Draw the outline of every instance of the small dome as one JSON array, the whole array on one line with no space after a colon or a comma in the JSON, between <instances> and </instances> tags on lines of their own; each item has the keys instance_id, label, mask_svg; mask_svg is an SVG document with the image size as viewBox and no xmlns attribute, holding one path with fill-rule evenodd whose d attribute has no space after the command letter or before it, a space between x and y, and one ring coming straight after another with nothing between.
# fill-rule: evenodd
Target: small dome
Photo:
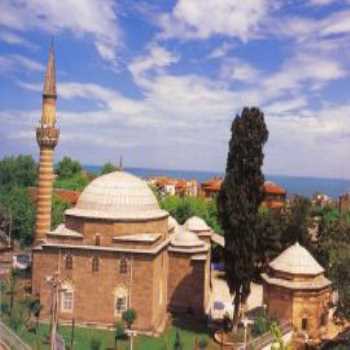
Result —
<instances>
[{"instance_id":1,"label":"small dome","mask_svg":"<svg viewBox=\"0 0 350 350\"><path fill-rule=\"evenodd\" d=\"M292 274L309 275L318 275L324 272L324 270L314 258L311 253L298 243L296 243L284 251L268 265L274 270L284 272Z\"/></svg>"},{"instance_id":2,"label":"small dome","mask_svg":"<svg viewBox=\"0 0 350 350\"><path fill-rule=\"evenodd\" d=\"M177 231L179 225L175 218L173 216L169 216L168 219L168 231Z\"/></svg>"},{"instance_id":3,"label":"small dome","mask_svg":"<svg viewBox=\"0 0 350 350\"><path fill-rule=\"evenodd\" d=\"M182 227L180 227L178 231L173 237L170 243L174 246L191 248L192 247L199 247L204 246L204 242L199 239L197 235L191 232L187 231Z\"/></svg>"},{"instance_id":4,"label":"small dome","mask_svg":"<svg viewBox=\"0 0 350 350\"><path fill-rule=\"evenodd\" d=\"M197 216L190 217L192 218L187 219L184 225L185 228L189 231L193 232L210 231L210 229L209 227L203 219Z\"/></svg>"},{"instance_id":5,"label":"small dome","mask_svg":"<svg viewBox=\"0 0 350 350\"><path fill-rule=\"evenodd\" d=\"M93 180L84 190L81 194L75 207L66 211L67 215L106 219L147 219L164 217L169 214L165 211L160 209L156 198L146 182L135 176L123 171L117 171L99 177Z\"/></svg>"}]
</instances>

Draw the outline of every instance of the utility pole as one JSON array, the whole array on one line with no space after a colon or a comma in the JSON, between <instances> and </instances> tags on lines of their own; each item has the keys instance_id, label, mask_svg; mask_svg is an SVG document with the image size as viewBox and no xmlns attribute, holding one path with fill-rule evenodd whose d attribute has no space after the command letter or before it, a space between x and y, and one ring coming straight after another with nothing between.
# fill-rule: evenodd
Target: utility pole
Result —
<instances>
[{"instance_id":1,"label":"utility pole","mask_svg":"<svg viewBox=\"0 0 350 350\"><path fill-rule=\"evenodd\" d=\"M45 279L49 285L51 289L51 317L50 321L51 325L50 340L50 350L58 350L56 346L56 336L57 332L58 320L59 306L58 308L59 300L59 293L62 291L61 286L61 281L58 276L58 273L55 273L54 276L49 276Z\"/></svg>"}]
</instances>

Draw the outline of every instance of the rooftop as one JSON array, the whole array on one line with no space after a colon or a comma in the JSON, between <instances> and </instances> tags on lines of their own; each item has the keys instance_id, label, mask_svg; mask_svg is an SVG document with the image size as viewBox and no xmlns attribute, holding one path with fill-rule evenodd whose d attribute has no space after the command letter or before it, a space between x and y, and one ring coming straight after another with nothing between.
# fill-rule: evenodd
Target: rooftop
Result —
<instances>
[{"instance_id":1,"label":"rooftop","mask_svg":"<svg viewBox=\"0 0 350 350\"><path fill-rule=\"evenodd\" d=\"M146 182L135 176L123 171L117 171L99 177L92 181L81 194L75 207L67 210L65 214L74 216L104 219L115 219L138 220L166 217L169 214L165 211L160 209L156 198L152 191L149 187Z\"/></svg>"},{"instance_id":2,"label":"rooftop","mask_svg":"<svg viewBox=\"0 0 350 350\"><path fill-rule=\"evenodd\" d=\"M321 265L317 262L307 249L301 246L298 242L288 248L284 251L268 265L274 270L291 274L300 275L316 275L323 274L324 270Z\"/></svg>"}]
</instances>

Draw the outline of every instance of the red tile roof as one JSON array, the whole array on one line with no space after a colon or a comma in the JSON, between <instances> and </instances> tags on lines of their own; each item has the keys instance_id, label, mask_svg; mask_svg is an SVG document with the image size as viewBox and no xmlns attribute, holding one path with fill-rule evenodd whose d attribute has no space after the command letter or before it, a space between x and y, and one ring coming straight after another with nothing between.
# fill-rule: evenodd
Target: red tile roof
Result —
<instances>
[{"instance_id":1,"label":"red tile roof","mask_svg":"<svg viewBox=\"0 0 350 350\"><path fill-rule=\"evenodd\" d=\"M277 194L284 195L286 194L286 190L282 187L273 182L269 181L265 181L263 188L264 193L273 194Z\"/></svg>"},{"instance_id":2,"label":"red tile roof","mask_svg":"<svg viewBox=\"0 0 350 350\"><path fill-rule=\"evenodd\" d=\"M72 205L74 205L77 203L80 193L79 191L75 191L62 189L56 189L56 187L53 191L54 195L55 195L62 200ZM37 188L35 187L28 187L28 192L33 201L36 201L37 192Z\"/></svg>"}]
</instances>

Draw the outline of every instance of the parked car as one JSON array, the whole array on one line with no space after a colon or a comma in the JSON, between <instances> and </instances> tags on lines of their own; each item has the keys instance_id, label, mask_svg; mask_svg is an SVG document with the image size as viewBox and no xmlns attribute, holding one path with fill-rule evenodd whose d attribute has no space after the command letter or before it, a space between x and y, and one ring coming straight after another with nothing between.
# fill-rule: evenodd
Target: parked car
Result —
<instances>
[{"instance_id":1,"label":"parked car","mask_svg":"<svg viewBox=\"0 0 350 350\"><path fill-rule=\"evenodd\" d=\"M31 256L30 254L22 253L21 254L17 254L13 256L12 261L12 265L14 269L25 270L27 270L31 265Z\"/></svg>"}]
</instances>

